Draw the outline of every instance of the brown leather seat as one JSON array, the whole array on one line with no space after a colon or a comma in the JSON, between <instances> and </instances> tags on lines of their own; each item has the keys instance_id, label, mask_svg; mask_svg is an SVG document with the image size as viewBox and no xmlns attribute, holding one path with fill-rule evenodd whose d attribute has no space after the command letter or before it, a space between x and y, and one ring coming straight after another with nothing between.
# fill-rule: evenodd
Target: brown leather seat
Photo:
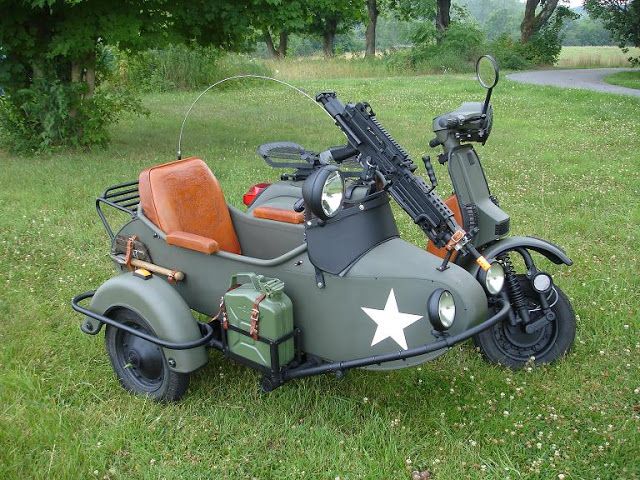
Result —
<instances>
[{"instance_id":1,"label":"brown leather seat","mask_svg":"<svg viewBox=\"0 0 640 480\"><path fill-rule=\"evenodd\" d=\"M190 249L209 254L222 250L238 254L241 253L240 245L219 183L207 165L200 159L193 157L152 167L142 171L139 177L139 190L141 206L145 216L167 234L166 239L168 244Z\"/></svg>"}]
</instances>

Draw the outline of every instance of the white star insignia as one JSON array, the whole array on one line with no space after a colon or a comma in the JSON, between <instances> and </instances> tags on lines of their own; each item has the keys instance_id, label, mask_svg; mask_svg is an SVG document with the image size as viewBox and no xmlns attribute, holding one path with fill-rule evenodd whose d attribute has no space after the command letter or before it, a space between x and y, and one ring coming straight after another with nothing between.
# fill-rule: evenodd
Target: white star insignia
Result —
<instances>
[{"instance_id":1,"label":"white star insignia","mask_svg":"<svg viewBox=\"0 0 640 480\"><path fill-rule=\"evenodd\" d=\"M393 288L391 290L385 306L383 310L361 307L364 312L377 324L377 328L371 344L372 346L387 338L391 338L401 347L406 351L408 348L404 332L405 328L422 318L423 316L399 312Z\"/></svg>"}]
</instances>

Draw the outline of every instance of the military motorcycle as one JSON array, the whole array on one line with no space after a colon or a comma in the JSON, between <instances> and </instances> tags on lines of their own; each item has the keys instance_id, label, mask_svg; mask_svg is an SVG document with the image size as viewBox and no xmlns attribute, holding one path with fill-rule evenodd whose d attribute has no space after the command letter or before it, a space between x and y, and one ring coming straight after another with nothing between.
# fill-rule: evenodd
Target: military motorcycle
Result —
<instances>
[{"instance_id":1,"label":"military motorcycle","mask_svg":"<svg viewBox=\"0 0 640 480\"><path fill-rule=\"evenodd\" d=\"M416 174L417 165L383 127L368 102L342 104L334 92L320 92L315 99L346 137L346 144L315 153L296 143L280 141L261 145L257 152L272 168L286 169L279 182L254 184L243 197L246 212L227 204L216 177L201 159L193 157L178 160L144 169L138 180L109 187L96 201L97 210L111 241L111 256L118 273L95 290L75 296L72 309L84 315L81 331L96 336L104 325L106 350L119 381L126 390L162 401L177 401L187 390L190 374L208 362L207 347L219 350L227 357L262 372L260 388L268 392L293 379L328 373L343 374L350 369L389 370L419 365L472 338L487 360L513 368L555 361L567 352L575 339L575 317L570 302L549 273L537 268L533 254L540 254L556 264L573 264L562 248L539 238L508 236L510 219L491 192L473 143L485 144L493 126L492 92L500 76L495 59L483 55L476 64L477 79L488 90L483 102L470 102L434 119L432 148L443 147L437 161L447 166L455 193L443 201L436 191L437 181L429 155L422 158L429 183ZM389 202L394 201L428 236L426 250L401 240ZM126 213L131 219L115 232L102 209L107 206ZM209 320L197 321L196 312Z\"/></svg>"}]
</instances>

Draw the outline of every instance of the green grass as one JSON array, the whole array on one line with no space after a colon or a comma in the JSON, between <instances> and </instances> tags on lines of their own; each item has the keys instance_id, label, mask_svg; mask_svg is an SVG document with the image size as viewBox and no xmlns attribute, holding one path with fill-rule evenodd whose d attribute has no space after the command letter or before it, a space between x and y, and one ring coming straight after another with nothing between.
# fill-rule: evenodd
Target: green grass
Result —
<instances>
[{"instance_id":1,"label":"green grass","mask_svg":"<svg viewBox=\"0 0 640 480\"><path fill-rule=\"evenodd\" d=\"M329 479L409 479L412 470L431 470L434 479L639 479L640 455L639 292L640 192L638 119L640 100L582 91L527 86L505 81L494 91L495 125L488 146L479 148L491 186L512 218L512 234L536 234L563 245L576 263L568 268L542 263L572 299L579 320L575 350L555 365L514 372L485 363L469 343L457 347L441 358L420 368L384 373L353 371L341 380L327 376L296 381L266 396L257 393L258 374L211 353L211 363L194 376L188 395L179 405L159 405L123 392L112 373L101 338L88 337L79 331L80 317L70 311L69 300L75 293L96 287L114 273L107 254L109 244L93 208L93 199L108 185L134 178L143 167L173 159L179 120L195 94L161 94L144 97L152 115L147 119L128 119L113 128L113 143L108 149L30 157L0 151L0 254L3 270L0 300L0 478L167 479L190 478ZM238 206L248 185L278 177L255 156L258 143L288 138L313 148L338 144L342 136L323 113L299 96L282 94L281 88L254 84L245 90L229 89L208 95L188 123L183 149L185 155L201 155L216 172L230 202ZM380 79L322 80L298 82L310 92L335 88L343 99L370 100L380 119L416 158L426 150L432 116L483 96L470 75ZM421 246L425 240L405 216L397 216L404 236ZM442 195L451 191L443 167L437 167Z\"/></svg>"},{"instance_id":2,"label":"green grass","mask_svg":"<svg viewBox=\"0 0 640 480\"><path fill-rule=\"evenodd\" d=\"M640 49L631 47L629 52L625 54L620 48L613 46L563 46L556 66L562 68L594 68L617 67L630 67L631 65L627 58L631 56L637 57L640 53Z\"/></svg>"},{"instance_id":3,"label":"green grass","mask_svg":"<svg viewBox=\"0 0 640 480\"><path fill-rule=\"evenodd\" d=\"M622 86L629 88L640 89L640 70L636 71L621 72L615 73L604 78L604 81L611 84Z\"/></svg>"},{"instance_id":4,"label":"green grass","mask_svg":"<svg viewBox=\"0 0 640 480\"><path fill-rule=\"evenodd\" d=\"M391 72L386 62L380 58L373 59L363 58L348 58L341 56L328 59L319 56L317 57L292 57L281 60L264 60L265 65L279 78L283 78L291 80L302 80L312 78L335 79L358 78L369 78L388 77ZM412 75L412 72L407 69L403 74Z\"/></svg>"}]
</instances>

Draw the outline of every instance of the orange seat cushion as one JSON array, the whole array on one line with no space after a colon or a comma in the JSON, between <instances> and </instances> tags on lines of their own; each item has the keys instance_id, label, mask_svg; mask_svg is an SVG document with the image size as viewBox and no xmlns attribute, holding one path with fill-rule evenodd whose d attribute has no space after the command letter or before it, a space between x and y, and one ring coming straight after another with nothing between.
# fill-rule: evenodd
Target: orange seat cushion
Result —
<instances>
[{"instance_id":1,"label":"orange seat cushion","mask_svg":"<svg viewBox=\"0 0 640 480\"><path fill-rule=\"evenodd\" d=\"M288 223L299 224L304 222L304 214L290 210L272 207L262 206L254 209L253 214L254 217Z\"/></svg>"},{"instance_id":2,"label":"orange seat cushion","mask_svg":"<svg viewBox=\"0 0 640 480\"><path fill-rule=\"evenodd\" d=\"M202 245L202 241L192 238L185 240L184 233L201 237L215 241L220 249L237 254L241 253L240 245L219 183L204 161L192 157L148 168L142 171L139 177L139 190L141 207L146 217L168 235L176 233L184 248L192 248L185 245L197 245L208 250L212 248L210 242L206 247Z\"/></svg>"},{"instance_id":3,"label":"orange seat cushion","mask_svg":"<svg viewBox=\"0 0 640 480\"><path fill-rule=\"evenodd\" d=\"M214 240L194 234L185 232L173 232L166 235L166 240L167 244L197 251L208 254L212 254L219 251L219 244Z\"/></svg>"}]
</instances>

